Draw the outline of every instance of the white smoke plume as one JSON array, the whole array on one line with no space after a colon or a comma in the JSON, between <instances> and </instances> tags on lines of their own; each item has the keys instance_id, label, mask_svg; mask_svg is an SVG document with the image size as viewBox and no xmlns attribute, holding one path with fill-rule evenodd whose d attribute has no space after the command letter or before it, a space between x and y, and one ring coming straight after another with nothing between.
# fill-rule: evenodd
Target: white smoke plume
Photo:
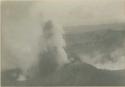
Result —
<instances>
[{"instance_id":1,"label":"white smoke plume","mask_svg":"<svg viewBox=\"0 0 125 87\"><path fill-rule=\"evenodd\" d=\"M87 63L94 66L99 69L112 70L120 70L125 69L125 46L121 48L118 48L110 53L107 53L108 56L105 56L105 53L102 53L98 51L95 51L93 55L89 56L91 55L84 55L86 54L82 55L80 53L79 57L80 55L80 59L83 60L81 61Z\"/></svg>"},{"instance_id":2,"label":"white smoke plume","mask_svg":"<svg viewBox=\"0 0 125 87\"><path fill-rule=\"evenodd\" d=\"M59 66L60 66L68 62L67 55L65 52L64 48L65 46L65 40L63 39L63 35L64 33L61 25L55 23L53 19L46 18L45 16L44 20L42 14L41 16L42 9L41 11L37 11L36 7L31 5L34 3L24 2L3 2L2 6L2 16L3 20L2 27L2 40L3 46L2 51L3 55L2 60L3 58L2 64L3 68L10 68L10 67L14 68L18 68L22 71L19 80L25 80L25 76L30 76L30 73L29 73L32 67L36 68L38 64L40 54L44 54L44 52L49 51L51 52L54 48L56 49L55 54L56 61L58 62Z\"/></svg>"}]
</instances>

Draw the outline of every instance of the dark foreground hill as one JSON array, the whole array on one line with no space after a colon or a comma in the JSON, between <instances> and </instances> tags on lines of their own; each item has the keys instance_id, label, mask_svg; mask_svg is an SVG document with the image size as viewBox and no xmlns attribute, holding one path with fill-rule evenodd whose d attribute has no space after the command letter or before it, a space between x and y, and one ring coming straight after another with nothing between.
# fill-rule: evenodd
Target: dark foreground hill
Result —
<instances>
[{"instance_id":1,"label":"dark foreground hill","mask_svg":"<svg viewBox=\"0 0 125 87\"><path fill-rule=\"evenodd\" d=\"M99 53L101 56L102 54L104 58L107 62L108 58L110 61L114 61L118 59L121 59L119 58L111 58L112 52L113 52L119 49L119 47L121 52L125 51L125 25L123 24L106 24L108 25L104 24L106 25L95 25L89 26L91 25L87 26L88 25L82 26L69 27L65 30L67 31L65 36L67 44L67 50L69 54L72 54L69 56L76 55L81 55L94 56L98 54L96 54L94 53ZM125 56L124 52L122 55L123 56ZM93 58L95 57L91 57Z\"/></svg>"},{"instance_id":2,"label":"dark foreground hill","mask_svg":"<svg viewBox=\"0 0 125 87\"><path fill-rule=\"evenodd\" d=\"M93 51L94 50L104 50L109 51L111 50L119 47L122 46L125 41L125 25L121 24L111 24L113 25L109 24L111 25L100 25L86 26L88 25L84 26L78 26L67 28L67 32L65 38L66 36L67 46L68 48L67 49L74 51L80 52L84 53L88 51L89 52Z\"/></svg>"},{"instance_id":3,"label":"dark foreground hill","mask_svg":"<svg viewBox=\"0 0 125 87\"><path fill-rule=\"evenodd\" d=\"M71 63L66 65L59 70L52 73L45 78L43 80L42 75L39 75L37 78L30 81L20 82L15 81L16 77L12 76L12 73L16 72L18 70L13 70L7 71L2 73L2 85L80 85L78 86L83 85L83 86L86 85L112 85L110 86L119 85L125 85L125 70L113 71L101 70L97 69L94 67L90 65L84 63L78 62L73 62L75 63Z\"/></svg>"}]
</instances>

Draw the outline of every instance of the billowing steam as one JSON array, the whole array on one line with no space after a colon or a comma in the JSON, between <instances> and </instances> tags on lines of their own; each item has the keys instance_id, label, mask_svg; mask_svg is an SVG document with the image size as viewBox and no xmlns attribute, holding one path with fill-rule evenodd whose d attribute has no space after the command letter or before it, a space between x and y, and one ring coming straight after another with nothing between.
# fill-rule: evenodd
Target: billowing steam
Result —
<instances>
[{"instance_id":1,"label":"billowing steam","mask_svg":"<svg viewBox=\"0 0 125 87\"><path fill-rule=\"evenodd\" d=\"M36 9L32 8L32 3L24 2L4 2L3 5L2 9L3 23L2 29L3 29L2 33L3 45L3 56L2 58L6 61L2 61L2 66L6 68L8 67L19 68L24 76L23 76L21 75L18 80L22 80L26 79L23 77L26 76L30 76L31 70L33 70L37 67L39 59L44 57L40 56L40 54L42 55L47 52L53 53L54 57L50 56L52 57L51 60L53 60L57 61L59 65L63 65L63 64L68 62L67 55L64 49L65 45L65 40L63 39L63 35L64 33L61 25L55 23L53 19L49 19L43 20L43 16L41 15L41 11L38 12ZM57 59L52 59L55 57ZM49 55L51 54L46 54Z\"/></svg>"},{"instance_id":2,"label":"billowing steam","mask_svg":"<svg viewBox=\"0 0 125 87\"><path fill-rule=\"evenodd\" d=\"M121 48L118 48L110 53L103 53L96 51L95 51L93 55L89 56L91 55L87 55L83 54L85 55L80 55L80 58L82 61L94 66L99 69L114 70L118 70L125 69L125 47Z\"/></svg>"}]
</instances>

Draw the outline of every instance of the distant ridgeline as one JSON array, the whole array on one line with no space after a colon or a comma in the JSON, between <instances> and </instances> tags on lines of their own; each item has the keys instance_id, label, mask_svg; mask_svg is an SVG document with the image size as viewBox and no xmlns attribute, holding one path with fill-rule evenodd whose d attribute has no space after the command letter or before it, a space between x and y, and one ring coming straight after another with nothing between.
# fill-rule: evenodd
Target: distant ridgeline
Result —
<instances>
[{"instance_id":1,"label":"distant ridgeline","mask_svg":"<svg viewBox=\"0 0 125 87\"><path fill-rule=\"evenodd\" d=\"M67 49L69 53L68 54L72 53L71 54L72 58L74 54L76 58L74 59L78 59L81 56L80 60L81 59L86 62L88 62L93 65L97 64L98 63L103 65L104 64L111 63L108 65L112 65L109 67L112 67L113 66L117 71L118 67L117 66L121 67L121 65L116 65L114 67L113 63L118 64L118 61L121 64L122 61L121 60L125 61L125 25L123 24L107 24L102 25L92 25L78 26L65 28L66 32L67 31L66 35ZM122 68L125 68L123 65L122 64ZM77 58L76 56L77 54Z\"/></svg>"},{"instance_id":2,"label":"distant ridgeline","mask_svg":"<svg viewBox=\"0 0 125 87\"><path fill-rule=\"evenodd\" d=\"M90 26L92 25L86 26L88 25L82 26L72 27L65 29L67 31L66 36L67 45L68 49L71 49L73 51L80 51L81 53L81 50L86 52L90 52L94 50L98 50L100 49L104 51L106 50L107 51L111 51L116 48L119 47L123 46L123 44L125 41L125 25L121 24L111 24L107 25L94 25Z\"/></svg>"}]
</instances>

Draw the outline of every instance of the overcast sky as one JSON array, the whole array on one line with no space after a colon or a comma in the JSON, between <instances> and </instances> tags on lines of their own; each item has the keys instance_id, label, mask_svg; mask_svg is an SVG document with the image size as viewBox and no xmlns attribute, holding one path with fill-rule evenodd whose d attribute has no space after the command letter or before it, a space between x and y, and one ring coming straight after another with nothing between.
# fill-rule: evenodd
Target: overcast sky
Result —
<instances>
[{"instance_id":1,"label":"overcast sky","mask_svg":"<svg viewBox=\"0 0 125 87\"><path fill-rule=\"evenodd\" d=\"M43 12L47 17L54 18L59 21L65 24L66 25L71 25L92 24L109 23L121 22L125 22L125 0L43 0L42 5L39 4L42 9L44 12Z\"/></svg>"},{"instance_id":2,"label":"overcast sky","mask_svg":"<svg viewBox=\"0 0 125 87\"><path fill-rule=\"evenodd\" d=\"M41 11L44 16L44 17L56 20L62 23L62 24L70 26L70 25L74 25L95 24L112 23L121 22L125 22L125 0L41 0L41 2L39 1L35 4L34 5L35 1L34 0L32 6L28 1L27 1L16 3L16 6L11 0L11 3L7 4L8 8L15 8L14 9L14 11L12 13L14 12L14 16L15 18L19 16L17 15L21 15L27 17L24 14L28 12L27 7L28 9L31 5L31 10L34 14L35 12L33 11ZM12 11L12 9L8 9L11 11ZM22 9L24 10L19 10ZM27 2L29 3L25 3ZM10 5L10 7L8 6ZM10 13L8 14L10 15Z\"/></svg>"}]
</instances>

